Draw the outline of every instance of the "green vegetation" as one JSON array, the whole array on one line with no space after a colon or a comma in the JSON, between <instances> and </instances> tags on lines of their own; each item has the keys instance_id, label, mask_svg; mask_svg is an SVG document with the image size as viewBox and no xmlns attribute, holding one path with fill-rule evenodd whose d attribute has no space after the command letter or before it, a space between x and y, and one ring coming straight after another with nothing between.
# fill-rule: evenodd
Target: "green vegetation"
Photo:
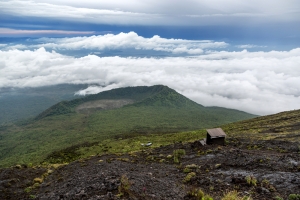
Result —
<instances>
[{"instance_id":1,"label":"green vegetation","mask_svg":"<svg viewBox=\"0 0 300 200\"><path fill-rule=\"evenodd\" d=\"M118 187L119 195L120 196L126 195L130 195L130 188L132 184L129 180L127 176L126 175L122 175L120 179L120 186Z\"/></svg>"},{"instance_id":2,"label":"green vegetation","mask_svg":"<svg viewBox=\"0 0 300 200\"><path fill-rule=\"evenodd\" d=\"M55 151L50 154L45 158L44 162L53 164L58 163L68 163L81 158L81 156L80 152L77 151L81 148L83 148L93 146L98 144L97 142L91 143L86 142L78 145L74 145L58 151Z\"/></svg>"},{"instance_id":3,"label":"green vegetation","mask_svg":"<svg viewBox=\"0 0 300 200\"><path fill-rule=\"evenodd\" d=\"M79 158L85 158L94 155L99 155L107 153L107 154L126 153L138 151L143 150L149 148L156 148L158 147L183 141L187 142L192 141L203 138L206 132L203 130L201 131L194 131L177 133L169 134L155 134L139 135L131 138L123 139L107 139L100 142L96 145L88 146L83 147L77 146L77 148L71 148L76 152L76 157L72 160L76 160ZM45 159L46 162L55 163L61 163L70 162L69 157L60 156L55 158L50 154L47 159ZM149 147L145 147L140 144L145 143L150 140L153 144ZM173 157L170 154L167 158ZM62 150L63 153L66 150ZM70 154L74 154L71 151Z\"/></svg>"},{"instance_id":4,"label":"green vegetation","mask_svg":"<svg viewBox=\"0 0 300 200\"><path fill-rule=\"evenodd\" d=\"M145 87L147 86L131 87L114 89L109 91L105 91L98 94L90 95L86 97L75 99L71 101L64 101L57 104L51 107L40 114L36 119L41 119L49 116L53 116L71 113L76 113L76 107L84 103L99 100L103 100L112 99L116 100L123 99L130 99L134 101L134 104L125 106L126 107L130 107L129 110L133 109L135 107L139 109L144 107L157 108L161 109L165 107L165 110L172 108L176 109L177 111L186 110L186 109L191 112L194 110L198 115L197 119L200 120L200 124L203 117L204 125L208 125L205 122L214 121L214 123L219 122L218 124L230 123L230 122L244 119L248 119L254 117L254 115L239 111L231 109L222 108L218 107L204 107L192 101L178 93L174 90L162 85L155 85L157 86ZM193 116L194 113L189 113Z\"/></svg>"},{"instance_id":5,"label":"green vegetation","mask_svg":"<svg viewBox=\"0 0 300 200\"><path fill-rule=\"evenodd\" d=\"M288 200L300 200L300 194L290 194L288 198Z\"/></svg>"},{"instance_id":6,"label":"green vegetation","mask_svg":"<svg viewBox=\"0 0 300 200\"><path fill-rule=\"evenodd\" d=\"M224 200L252 200L252 198L247 196L242 196L244 197L239 196L239 193L235 190L236 191L231 191L225 194L223 198L221 199Z\"/></svg>"},{"instance_id":7,"label":"green vegetation","mask_svg":"<svg viewBox=\"0 0 300 200\"><path fill-rule=\"evenodd\" d=\"M34 183L39 183L40 185L43 181L43 178L36 178L32 181L34 181Z\"/></svg>"},{"instance_id":8,"label":"green vegetation","mask_svg":"<svg viewBox=\"0 0 300 200\"><path fill-rule=\"evenodd\" d=\"M300 117L300 110L295 110L291 111L283 112L277 114L260 117L233 123L221 126L222 128L229 136L236 137L248 138L251 140L287 140L295 142L297 141L299 142L300 135L298 129L299 131Z\"/></svg>"},{"instance_id":9,"label":"green vegetation","mask_svg":"<svg viewBox=\"0 0 300 200\"><path fill-rule=\"evenodd\" d=\"M33 187L28 187L24 189L24 192L29 193L31 192L32 188Z\"/></svg>"},{"instance_id":10,"label":"green vegetation","mask_svg":"<svg viewBox=\"0 0 300 200\"><path fill-rule=\"evenodd\" d=\"M184 149L178 149L173 151L174 163L179 163L180 161L181 156L185 155L186 153Z\"/></svg>"},{"instance_id":11,"label":"green vegetation","mask_svg":"<svg viewBox=\"0 0 300 200\"><path fill-rule=\"evenodd\" d=\"M184 173L188 173L193 171L194 170L199 168L199 166L195 164L189 164L191 165L186 165L184 169L183 170Z\"/></svg>"},{"instance_id":12,"label":"green vegetation","mask_svg":"<svg viewBox=\"0 0 300 200\"><path fill-rule=\"evenodd\" d=\"M149 98L151 99L153 95L155 95L160 92L162 91L165 86L157 86L149 87L141 86L139 87L131 87L114 89L109 91L105 91L98 94L92 95L87 96L82 98L78 98L71 101L63 101L51 107L43 112L39 115L38 114L37 119L41 119L49 116L62 115L60 114L76 113L75 108L81 104L88 102L99 100L110 99L115 99L113 100L122 99L131 99L137 102L139 102L145 99Z\"/></svg>"},{"instance_id":13,"label":"green vegetation","mask_svg":"<svg viewBox=\"0 0 300 200\"><path fill-rule=\"evenodd\" d=\"M185 133L170 137L173 141L168 138L165 138L164 134L196 130L218 126L222 124L253 117L253 115L234 110L213 107L211 108L206 108L190 100L167 87L159 85L150 87L133 87L117 89L69 101L62 102L50 108L38 116L34 121L30 121L24 124L18 124L0 127L0 167L8 166L18 164L37 164L43 161L53 163L70 162L88 155L115 152L127 152L141 149L140 143L153 142L153 147L158 145L171 144L172 142L189 141L190 137L181 137ZM76 106L82 103L101 99L133 99L136 103L116 109L97 112L88 115L75 113ZM122 142L133 137L136 144L129 145ZM180 136L181 140L177 140Z\"/></svg>"},{"instance_id":14,"label":"green vegetation","mask_svg":"<svg viewBox=\"0 0 300 200\"><path fill-rule=\"evenodd\" d=\"M188 192L188 194L190 197L194 197L197 200L213 200L213 198L207 194L206 194L200 189L194 188Z\"/></svg>"},{"instance_id":15,"label":"green vegetation","mask_svg":"<svg viewBox=\"0 0 300 200\"><path fill-rule=\"evenodd\" d=\"M191 172L187 174L183 181L185 183L189 182L192 178L196 176L196 173L195 172Z\"/></svg>"},{"instance_id":16,"label":"green vegetation","mask_svg":"<svg viewBox=\"0 0 300 200\"><path fill-rule=\"evenodd\" d=\"M16 138L11 138L11 140L6 140L8 143L4 146L0 145L1 150L6 149L2 147L7 147L7 153L0 154L4 159L0 161L2 166L3 167L12 165L16 163L25 164L30 163L35 165L41 162L56 163L68 163L75 160L93 155L99 155L107 153L123 153L142 150L145 148L153 148L178 142L185 141L185 142L192 141L205 137L205 130L176 133L158 134L133 134L128 137L128 135L108 136L104 135L97 138L95 136L86 134L84 137L75 131L81 128L79 125L69 134L59 134L63 132L56 131L50 132L52 135L45 134L41 131L41 137L39 137L38 130L36 132L32 132L29 138L23 138L21 131ZM141 143L147 143L149 140L153 143L151 147L143 147ZM22 138L23 143L19 142L14 148L8 148L10 143L11 145L15 143ZM76 120L73 125L76 126ZM77 144L78 141L82 143ZM100 142L94 142L95 140Z\"/></svg>"},{"instance_id":17,"label":"green vegetation","mask_svg":"<svg viewBox=\"0 0 300 200\"><path fill-rule=\"evenodd\" d=\"M201 189L193 188L188 193L189 197L195 197L192 199L201 200L213 200L213 198L209 195L204 193ZM220 196L221 200L252 200L252 198L248 196L240 196L238 192L235 189L234 191L230 191L225 193L223 197L221 197Z\"/></svg>"},{"instance_id":18,"label":"green vegetation","mask_svg":"<svg viewBox=\"0 0 300 200\"><path fill-rule=\"evenodd\" d=\"M288 196L288 200L300 200L300 194L291 194ZM278 196L276 196L275 199L278 200L284 200L284 199Z\"/></svg>"},{"instance_id":19,"label":"green vegetation","mask_svg":"<svg viewBox=\"0 0 300 200\"><path fill-rule=\"evenodd\" d=\"M30 200L31 199L35 199L37 197L34 195L29 195Z\"/></svg>"},{"instance_id":20,"label":"green vegetation","mask_svg":"<svg viewBox=\"0 0 300 200\"><path fill-rule=\"evenodd\" d=\"M257 186L257 179L253 176L249 176L251 175L245 177L245 178L248 185L253 186Z\"/></svg>"},{"instance_id":21,"label":"green vegetation","mask_svg":"<svg viewBox=\"0 0 300 200\"><path fill-rule=\"evenodd\" d=\"M186 167L186 168L183 169L184 174L185 173L188 173L192 171L191 169Z\"/></svg>"},{"instance_id":22,"label":"green vegetation","mask_svg":"<svg viewBox=\"0 0 300 200\"><path fill-rule=\"evenodd\" d=\"M284 200L284 199L278 196L277 197L276 195L275 200Z\"/></svg>"},{"instance_id":23,"label":"green vegetation","mask_svg":"<svg viewBox=\"0 0 300 200\"><path fill-rule=\"evenodd\" d=\"M270 182L268 180L264 179L261 181L261 186L268 189L273 192L277 191L276 190L274 186L270 184Z\"/></svg>"}]
</instances>

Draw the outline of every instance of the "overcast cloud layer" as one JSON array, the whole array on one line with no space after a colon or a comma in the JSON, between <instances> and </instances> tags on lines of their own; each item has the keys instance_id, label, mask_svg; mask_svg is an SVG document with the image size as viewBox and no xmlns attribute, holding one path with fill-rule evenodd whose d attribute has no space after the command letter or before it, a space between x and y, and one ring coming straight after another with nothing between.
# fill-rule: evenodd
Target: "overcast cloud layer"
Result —
<instances>
[{"instance_id":1,"label":"overcast cloud layer","mask_svg":"<svg viewBox=\"0 0 300 200\"><path fill-rule=\"evenodd\" d=\"M287 51L251 52L244 50L233 52L221 50L215 50L216 47L230 45L223 42L177 40L161 38L157 36L150 38L144 38L132 33L115 35L95 36L82 38L48 39L40 39L45 41L44 46L52 45L51 49L68 48L95 48L104 49L111 48L116 49L133 48L167 49L172 55L176 49L182 48L186 51L197 49L193 56L167 57L162 58L152 57L148 58L134 57L99 57L95 55L90 55L77 58L50 51L46 51L42 44L35 50L7 49L0 50L0 89L4 87L34 87L66 83L87 83L93 86L77 93L82 95L96 93L113 88L129 86L164 84L174 89L201 104L207 106L219 106L238 109L256 114L269 114L292 109L300 109L300 48ZM6 48L7 44L2 44L1 48ZM108 39L105 43L103 38ZM51 40L56 41L51 44Z\"/></svg>"},{"instance_id":2,"label":"overcast cloud layer","mask_svg":"<svg viewBox=\"0 0 300 200\"><path fill-rule=\"evenodd\" d=\"M298 21L298 23L300 19L299 0L266 0L262 1L258 0L247 1L233 0L219 1L221 0L202 0L198 1L192 0L179 1L167 0L142 0L144 1L134 0L121 1L117 0L103 1L85 0L83 4L82 1L56 0L2 0L0 3L0 12L5 15L25 17L32 17L53 18L70 21L83 22L102 24L115 24L154 25L220 25L236 23L244 24L245 20L251 23L283 22Z\"/></svg>"}]
</instances>

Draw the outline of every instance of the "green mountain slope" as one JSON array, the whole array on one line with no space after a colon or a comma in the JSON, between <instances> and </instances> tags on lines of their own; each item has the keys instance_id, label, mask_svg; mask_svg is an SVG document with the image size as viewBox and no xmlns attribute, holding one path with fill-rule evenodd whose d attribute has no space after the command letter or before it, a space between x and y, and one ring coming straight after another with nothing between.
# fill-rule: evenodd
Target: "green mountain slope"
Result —
<instances>
[{"instance_id":1,"label":"green mountain slope","mask_svg":"<svg viewBox=\"0 0 300 200\"><path fill-rule=\"evenodd\" d=\"M215 107L204 107L192 101L173 90L165 86L158 85L150 87L135 87L121 88L69 101L61 102L51 107L42 113L33 121L25 125L1 127L0 140L0 166L5 166L17 163L39 162L46 158L51 152L60 150L71 146L93 144L101 141L105 139L110 139L122 137L126 134L128 135L158 133L171 133L214 127L223 124L255 117L255 116L247 113L235 110ZM87 103L111 100L121 100L123 99L131 99L133 103L114 109L95 110L88 114L82 114L75 111L77 107Z\"/></svg>"},{"instance_id":2,"label":"green mountain slope","mask_svg":"<svg viewBox=\"0 0 300 200\"><path fill-rule=\"evenodd\" d=\"M120 88L102 92L98 94L92 95L87 96L82 98L78 98L71 101L62 101L46 110L40 114L38 115L36 119L41 119L48 116L58 115L70 113L75 113L75 108L79 105L88 102L97 100L110 99L115 99L113 100L122 99L131 99L135 101L139 101L148 97L153 93L155 93L155 89L158 89L155 87L151 88L143 87L129 87L125 88Z\"/></svg>"},{"instance_id":3,"label":"green mountain slope","mask_svg":"<svg viewBox=\"0 0 300 200\"><path fill-rule=\"evenodd\" d=\"M300 110L295 110L291 111L282 112L277 114L260 117L255 118L248 120L233 123L229 124L223 126L223 128L228 135L236 137L247 138L251 140L283 140L296 141L300 142Z\"/></svg>"}]
</instances>

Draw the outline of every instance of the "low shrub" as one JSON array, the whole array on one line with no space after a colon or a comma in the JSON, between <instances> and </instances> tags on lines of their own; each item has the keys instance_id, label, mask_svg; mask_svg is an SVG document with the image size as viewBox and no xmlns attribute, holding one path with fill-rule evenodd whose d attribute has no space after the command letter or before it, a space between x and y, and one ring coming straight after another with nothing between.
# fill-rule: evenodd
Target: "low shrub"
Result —
<instances>
[{"instance_id":1,"label":"low shrub","mask_svg":"<svg viewBox=\"0 0 300 200\"><path fill-rule=\"evenodd\" d=\"M184 173L188 173L192 171L190 168L185 167L183 171Z\"/></svg>"},{"instance_id":2,"label":"low shrub","mask_svg":"<svg viewBox=\"0 0 300 200\"><path fill-rule=\"evenodd\" d=\"M175 163L179 163L180 161L181 156L185 155L186 153L184 149L178 149L173 151L174 161Z\"/></svg>"},{"instance_id":3,"label":"low shrub","mask_svg":"<svg viewBox=\"0 0 300 200\"><path fill-rule=\"evenodd\" d=\"M191 165L186 165L186 168L194 169L198 168L198 165L194 164L189 164Z\"/></svg>"},{"instance_id":4,"label":"low shrub","mask_svg":"<svg viewBox=\"0 0 300 200\"><path fill-rule=\"evenodd\" d=\"M43 181L43 179L42 178L36 178L32 181L34 181L34 183L39 183L40 185Z\"/></svg>"},{"instance_id":5,"label":"low shrub","mask_svg":"<svg viewBox=\"0 0 300 200\"><path fill-rule=\"evenodd\" d=\"M24 189L25 194L26 193L30 193L32 189L32 187L28 187Z\"/></svg>"},{"instance_id":6,"label":"low shrub","mask_svg":"<svg viewBox=\"0 0 300 200\"><path fill-rule=\"evenodd\" d=\"M245 177L247 184L251 186L251 185L256 186L257 186L257 179L253 176L249 176L251 175Z\"/></svg>"},{"instance_id":7,"label":"low shrub","mask_svg":"<svg viewBox=\"0 0 300 200\"><path fill-rule=\"evenodd\" d=\"M223 200L252 200L252 198L247 196L242 196L244 197L239 196L239 193L235 190L233 191L229 191L231 192L226 193L222 199Z\"/></svg>"},{"instance_id":8,"label":"low shrub","mask_svg":"<svg viewBox=\"0 0 300 200\"><path fill-rule=\"evenodd\" d=\"M300 194L290 194L288 198L288 200L300 200Z\"/></svg>"},{"instance_id":9,"label":"low shrub","mask_svg":"<svg viewBox=\"0 0 300 200\"><path fill-rule=\"evenodd\" d=\"M284 199L278 196L277 197L276 195L275 200L284 200Z\"/></svg>"},{"instance_id":10,"label":"low shrub","mask_svg":"<svg viewBox=\"0 0 300 200\"><path fill-rule=\"evenodd\" d=\"M197 200L212 200L214 199L210 196L206 194L200 189L193 188L193 189L188 192L188 196L193 197Z\"/></svg>"},{"instance_id":11,"label":"low shrub","mask_svg":"<svg viewBox=\"0 0 300 200\"><path fill-rule=\"evenodd\" d=\"M119 196L122 196L126 194L130 195L128 194L130 194L130 190L129 192L131 185L131 183L126 175L122 175L120 179L120 184L118 188L119 194Z\"/></svg>"},{"instance_id":12,"label":"low shrub","mask_svg":"<svg viewBox=\"0 0 300 200\"><path fill-rule=\"evenodd\" d=\"M196 173L194 172L190 172L190 174L189 172L185 178L184 178L183 182L186 183L190 181L191 179L192 178L196 176Z\"/></svg>"}]
</instances>

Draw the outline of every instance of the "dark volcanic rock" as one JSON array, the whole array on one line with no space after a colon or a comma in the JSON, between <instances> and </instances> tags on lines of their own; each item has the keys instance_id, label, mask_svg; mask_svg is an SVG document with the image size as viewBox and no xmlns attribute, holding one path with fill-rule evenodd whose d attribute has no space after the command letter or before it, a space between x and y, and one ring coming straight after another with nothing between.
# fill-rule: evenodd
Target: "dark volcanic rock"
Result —
<instances>
[{"instance_id":1,"label":"dark volcanic rock","mask_svg":"<svg viewBox=\"0 0 300 200\"><path fill-rule=\"evenodd\" d=\"M76 161L56 169L52 168L53 173L48 173L50 169L17 167L19 168L0 169L0 199L88 199L92 200L101 199L184 199L194 199L193 191L199 189L219 200L225 191L237 190L244 195L251 195L253 199L268 200L280 196L286 199L289 194L300 192L300 157L298 153L292 152L279 152L275 150L249 149L241 145L237 146L199 146L194 144L184 144L180 143L132 154L95 156L89 159ZM172 155L175 149L185 149L186 155L181 157L179 164L167 155ZM267 149L269 144L264 142L263 146ZM33 180L43 176L43 180Z\"/></svg>"}]
</instances>

